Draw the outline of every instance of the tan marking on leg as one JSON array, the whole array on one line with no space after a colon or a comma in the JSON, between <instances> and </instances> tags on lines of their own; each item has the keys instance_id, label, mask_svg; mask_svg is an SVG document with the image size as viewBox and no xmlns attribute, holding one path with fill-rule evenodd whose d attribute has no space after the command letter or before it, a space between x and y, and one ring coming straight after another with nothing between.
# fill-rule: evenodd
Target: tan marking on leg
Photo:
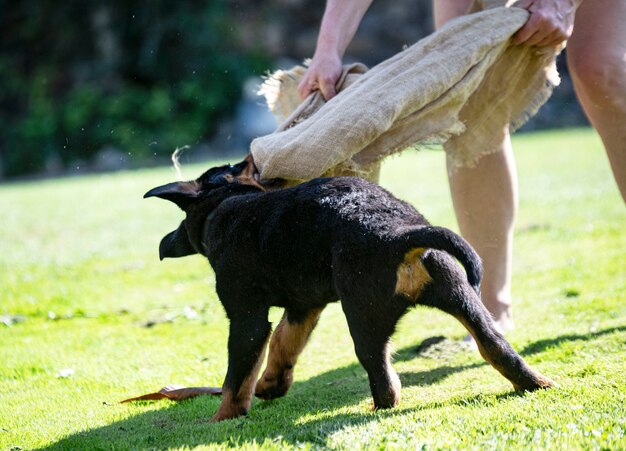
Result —
<instances>
[{"instance_id":1,"label":"tan marking on leg","mask_svg":"<svg viewBox=\"0 0 626 451\"><path fill-rule=\"evenodd\" d=\"M470 334L473 338L478 348L480 355L493 367L499 372L503 375L507 373L507 368L504 366L498 363L498 361L493 358L491 354L485 347L481 340L479 340L478 335L474 328L472 324L467 321L463 316L455 316L462 324ZM515 382L511 381L517 391L517 386Z\"/></svg>"},{"instance_id":2,"label":"tan marking on leg","mask_svg":"<svg viewBox=\"0 0 626 451\"><path fill-rule=\"evenodd\" d=\"M307 317L301 323L288 323L286 312L272 336L267 366L261 378L257 383L255 392L257 396L268 399L285 395L293 382L293 368L309 337L316 324L323 309L319 308L311 311Z\"/></svg>"},{"instance_id":3,"label":"tan marking on leg","mask_svg":"<svg viewBox=\"0 0 626 451\"><path fill-rule=\"evenodd\" d=\"M223 387L222 396L222 400L217 412L211 420L211 422L216 422L237 417L243 415L247 414L251 406L256 380L261 366L264 361L267 343L270 337L269 333L263 345L262 350L255 365L243 382L238 392L235 393L227 387Z\"/></svg>"},{"instance_id":4,"label":"tan marking on leg","mask_svg":"<svg viewBox=\"0 0 626 451\"><path fill-rule=\"evenodd\" d=\"M403 262L397 267L397 280L395 290L395 294L405 296L412 300L416 300L426 284L433 280L420 260L426 250L425 248L415 248L405 254Z\"/></svg>"},{"instance_id":5,"label":"tan marking on leg","mask_svg":"<svg viewBox=\"0 0 626 451\"><path fill-rule=\"evenodd\" d=\"M549 388L554 386L554 382L529 366L513 349L514 355L520 359L523 370L521 373L518 368L513 368L514 363L518 365L520 362L514 362L509 355L507 361L511 366L505 366L499 363L495 357L499 357L504 351L499 348L492 349L491 351L487 350L482 342L478 339L478 335L473 326L461 317L456 317L474 338L481 356L500 373L511 382L516 391L530 391L542 388Z\"/></svg>"}]
</instances>

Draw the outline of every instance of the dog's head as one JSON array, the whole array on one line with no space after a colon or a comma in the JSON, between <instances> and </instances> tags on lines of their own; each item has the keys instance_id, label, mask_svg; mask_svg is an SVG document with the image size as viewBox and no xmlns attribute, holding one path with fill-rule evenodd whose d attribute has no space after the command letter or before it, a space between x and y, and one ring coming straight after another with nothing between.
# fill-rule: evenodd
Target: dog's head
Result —
<instances>
[{"instance_id":1,"label":"dog's head","mask_svg":"<svg viewBox=\"0 0 626 451\"><path fill-rule=\"evenodd\" d=\"M215 189L229 185L242 185L254 187L260 190L266 190L258 181L258 172L250 155L245 160L235 165L226 165L209 169L196 180L169 183L152 189L145 194L143 198L153 197L157 197L171 201L185 211L192 205L212 194Z\"/></svg>"},{"instance_id":2,"label":"dog's head","mask_svg":"<svg viewBox=\"0 0 626 451\"><path fill-rule=\"evenodd\" d=\"M145 194L143 198L157 197L171 201L188 214L194 206L211 197L221 188L246 187L252 190L264 191L265 189L258 181L258 172L250 155L243 161L234 165L226 165L209 169L196 180L170 183L152 189ZM189 239L187 223L189 215L175 231L171 232L162 239L159 247L160 259L181 257L198 253Z\"/></svg>"}]
</instances>

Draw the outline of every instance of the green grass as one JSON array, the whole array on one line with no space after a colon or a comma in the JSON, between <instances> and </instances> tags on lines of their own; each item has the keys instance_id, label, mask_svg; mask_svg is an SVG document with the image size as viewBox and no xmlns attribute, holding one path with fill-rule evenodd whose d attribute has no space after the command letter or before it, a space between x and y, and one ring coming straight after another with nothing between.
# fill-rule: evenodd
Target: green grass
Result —
<instances>
[{"instance_id":1,"label":"green grass","mask_svg":"<svg viewBox=\"0 0 626 451\"><path fill-rule=\"evenodd\" d=\"M366 375L357 362L339 305L328 306L296 368L296 382L287 397L269 402L255 401L248 417L216 424L206 422L217 409L219 398L203 397L175 404L168 401L121 404L117 401L171 384L220 386L226 367L227 321L214 291L214 277L207 262L198 256L158 262L159 238L176 227L183 214L168 202L141 199L145 190L176 178L168 168L0 186L0 314L10 326L0 325L0 449L21 448L71 449L220 448L359 448L626 449L626 275L626 211L613 181L599 140L589 129L521 135L515 138L521 189L514 270L515 329L507 336L529 363L558 382L557 389L517 396L508 382L471 351L444 352L434 356L416 355L414 346L433 335L461 338L465 331L452 318L433 310L418 308L403 318L394 337L397 352L394 365L403 383L401 407L373 413ZM443 154L425 149L390 159L384 166L382 183L398 196L413 203L435 224L456 228L448 193ZM183 168L188 179L197 176L205 166ZM57 377L60 371L71 367L75 373L67 378ZM273 309L271 319L277 322L282 312Z\"/></svg>"}]
</instances>

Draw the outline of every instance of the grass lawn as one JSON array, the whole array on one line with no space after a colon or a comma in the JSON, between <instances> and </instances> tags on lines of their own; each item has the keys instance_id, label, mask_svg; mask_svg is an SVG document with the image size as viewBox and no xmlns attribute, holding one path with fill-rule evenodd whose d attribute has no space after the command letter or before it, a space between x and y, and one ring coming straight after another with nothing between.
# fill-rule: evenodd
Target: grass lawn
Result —
<instances>
[{"instance_id":1,"label":"grass lawn","mask_svg":"<svg viewBox=\"0 0 626 451\"><path fill-rule=\"evenodd\" d=\"M167 384L220 386L226 369L227 321L214 291L214 277L207 262L198 256L158 262L158 244L162 236L176 227L183 216L171 203L141 197L150 188L175 179L172 169L164 168L0 186L0 312L4 324L0 324L0 449L43 449L248 448L355 448L626 449L626 210L615 186L600 141L589 129L519 135L514 139L520 179L520 211L517 223L513 289L516 327L507 337L529 363L559 383L558 389L515 395L510 384L474 352L450 347L417 354L415 345L436 334L459 340L465 332L455 320L437 311L418 307L402 320L395 335L395 366L403 385L401 407L373 413L366 374L357 361L339 304L329 305L298 363L295 383L287 397L269 402L255 401L248 417L209 425L220 399L205 396L178 403L166 401L119 404L120 399L156 390ZM421 150L387 160L381 183L401 198L412 202L432 223L456 229L448 193L443 154L434 150ZM184 176L194 178L208 165L183 167ZM276 323L282 311L272 310L271 319Z\"/></svg>"}]
</instances>

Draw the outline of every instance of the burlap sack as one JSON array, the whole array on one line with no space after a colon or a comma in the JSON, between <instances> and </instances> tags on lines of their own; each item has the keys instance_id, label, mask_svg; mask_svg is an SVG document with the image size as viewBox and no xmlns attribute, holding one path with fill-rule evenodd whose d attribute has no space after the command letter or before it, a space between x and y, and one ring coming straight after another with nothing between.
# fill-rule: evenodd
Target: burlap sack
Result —
<instances>
[{"instance_id":1,"label":"burlap sack","mask_svg":"<svg viewBox=\"0 0 626 451\"><path fill-rule=\"evenodd\" d=\"M380 162L384 157L410 147L426 143L443 143L453 166L471 166L483 155L497 150L494 140L507 124L514 130L523 124L543 104L559 81L555 66L556 49L510 44L510 38L528 19L528 11L513 7L497 7L457 18L426 38L368 71L361 64L347 67L338 85L340 94L325 103L320 93L314 93L301 104L295 90L305 70L301 67L275 73L260 90L266 97L270 108L283 123L275 133L253 140L250 149L263 179L282 178L293 180L307 180L318 176L354 174L375 180Z\"/></svg>"}]
</instances>

